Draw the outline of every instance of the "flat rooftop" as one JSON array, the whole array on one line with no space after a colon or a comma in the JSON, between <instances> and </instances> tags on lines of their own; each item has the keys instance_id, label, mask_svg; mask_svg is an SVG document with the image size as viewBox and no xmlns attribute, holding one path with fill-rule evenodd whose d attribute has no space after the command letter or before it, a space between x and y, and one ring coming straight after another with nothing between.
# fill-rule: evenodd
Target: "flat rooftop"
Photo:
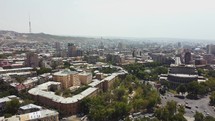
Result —
<instances>
[{"instance_id":1,"label":"flat rooftop","mask_svg":"<svg viewBox=\"0 0 215 121\"><path fill-rule=\"evenodd\" d=\"M0 103L2 103L10 101L13 99L18 99L18 97L14 95L11 95L6 97L0 98Z\"/></svg>"},{"instance_id":2,"label":"flat rooftop","mask_svg":"<svg viewBox=\"0 0 215 121\"><path fill-rule=\"evenodd\" d=\"M71 71L70 69L65 69L63 70L55 73L52 75L59 76L66 76L71 74L75 74L79 73L75 71Z\"/></svg>"},{"instance_id":3,"label":"flat rooftop","mask_svg":"<svg viewBox=\"0 0 215 121\"><path fill-rule=\"evenodd\" d=\"M20 107L20 109L25 110L37 108L35 109L42 109L42 107L40 106L38 106L34 104L30 104Z\"/></svg>"},{"instance_id":4,"label":"flat rooftop","mask_svg":"<svg viewBox=\"0 0 215 121\"><path fill-rule=\"evenodd\" d=\"M7 69L0 69L0 72L5 72L16 71L29 70L33 70L33 68L31 67L23 67L25 68L21 68Z\"/></svg>"},{"instance_id":5,"label":"flat rooftop","mask_svg":"<svg viewBox=\"0 0 215 121\"><path fill-rule=\"evenodd\" d=\"M88 96L92 93L96 91L99 88L91 87L87 88L87 89L80 93L71 97L68 97L66 98L55 94L54 92L48 91L48 86L52 85L53 84L60 84L60 82L50 82L52 81L39 85L36 87L28 91L31 95L36 95L34 96L38 95L52 100L55 102L63 103L65 104L69 103L73 103L77 102L82 99Z\"/></svg>"},{"instance_id":6,"label":"flat rooftop","mask_svg":"<svg viewBox=\"0 0 215 121\"><path fill-rule=\"evenodd\" d=\"M198 75L194 75L184 74L170 74L168 75L178 77L191 78L198 78Z\"/></svg>"},{"instance_id":7,"label":"flat rooftop","mask_svg":"<svg viewBox=\"0 0 215 121\"><path fill-rule=\"evenodd\" d=\"M103 82L104 81L101 81L97 79L93 79L91 83L90 82L89 86L94 87Z\"/></svg>"},{"instance_id":8,"label":"flat rooftop","mask_svg":"<svg viewBox=\"0 0 215 121\"><path fill-rule=\"evenodd\" d=\"M59 113L57 111L45 109L43 110L42 110L34 112L23 114L19 115L15 115L11 117L7 118L2 118L2 120L9 121L22 121L31 120L35 120L47 117L53 116L57 116Z\"/></svg>"}]
</instances>

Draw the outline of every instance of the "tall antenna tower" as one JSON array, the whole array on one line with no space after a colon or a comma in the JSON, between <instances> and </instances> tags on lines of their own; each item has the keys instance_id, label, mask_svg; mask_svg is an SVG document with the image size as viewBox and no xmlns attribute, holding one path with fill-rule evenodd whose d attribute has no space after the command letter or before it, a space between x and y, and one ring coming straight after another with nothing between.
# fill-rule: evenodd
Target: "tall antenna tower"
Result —
<instances>
[{"instance_id":1,"label":"tall antenna tower","mask_svg":"<svg viewBox=\"0 0 215 121\"><path fill-rule=\"evenodd\" d=\"M31 33L31 26L30 15L29 16L29 33Z\"/></svg>"}]
</instances>

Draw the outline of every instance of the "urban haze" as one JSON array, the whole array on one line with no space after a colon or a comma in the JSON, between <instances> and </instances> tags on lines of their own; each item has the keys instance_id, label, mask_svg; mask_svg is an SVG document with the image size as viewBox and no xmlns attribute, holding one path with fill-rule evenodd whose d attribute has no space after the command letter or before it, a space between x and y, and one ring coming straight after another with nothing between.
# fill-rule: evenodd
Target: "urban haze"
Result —
<instances>
[{"instance_id":1,"label":"urban haze","mask_svg":"<svg viewBox=\"0 0 215 121\"><path fill-rule=\"evenodd\" d=\"M213 0L200 1L196 0L118 0L28 0L0 0L0 47L0 121L215 121L215 17L215 9Z\"/></svg>"}]
</instances>

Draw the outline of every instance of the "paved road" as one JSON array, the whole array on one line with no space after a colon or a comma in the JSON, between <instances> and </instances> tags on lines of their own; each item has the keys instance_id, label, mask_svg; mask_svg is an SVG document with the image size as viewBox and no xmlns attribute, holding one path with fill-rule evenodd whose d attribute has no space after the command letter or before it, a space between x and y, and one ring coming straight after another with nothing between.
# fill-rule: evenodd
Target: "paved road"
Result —
<instances>
[{"instance_id":1,"label":"paved road","mask_svg":"<svg viewBox=\"0 0 215 121\"><path fill-rule=\"evenodd\" d=\"M212 106L209 106L209 96L207 96L203 98L196 100L191 100L184 98L186 99L182 99L175 97L174 96L174 95L170 93L168 93L164 96L161 95L161 99L162 105L166 105L166 102L169 101L173 100L177 102L178 104L185 105L187 104L188 105L192 108L191 109L185 108L186 114L185 112L185 116L193 117L196 111L203 113L205 116L208 115L215 117L215 111L214 111Z\"/></svg>"}]
</instances>

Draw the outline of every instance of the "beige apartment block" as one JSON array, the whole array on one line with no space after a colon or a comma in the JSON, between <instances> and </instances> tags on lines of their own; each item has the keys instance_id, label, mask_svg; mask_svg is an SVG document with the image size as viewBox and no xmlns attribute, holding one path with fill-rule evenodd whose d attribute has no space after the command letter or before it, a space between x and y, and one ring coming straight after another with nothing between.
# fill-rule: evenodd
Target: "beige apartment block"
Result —
<instances>
[{"instance_id":1,"label":"beige apartment block","mask_svg":"<svg viewBox=\"0 0 215 121\"><path fill-rule=\"evenodd\" d=\"M85 73L79 73L79 79L81 83L81 84L85 85L89 84L92 80L92 74L90 73L83 72Z\"/></svg>"},{"instance_id":2,"label":"beige apartment block","mask_svg":"<svg viewBox=\"0 0 215 121\"><path fill-rule=\"evenodd\" d=\"M65 69L65 70L58 72L54 73L53 76L54 81L58 81L61 82L62 88L66 89L67 88L71 87L72 86L80 86L81 83L80 82L78 73L74 71L70 71L69 69Z\"/></svg>"},{"instance_id":3,"label":"beige apartment block","mask_svg":"<svg viewBox=\"0 0 215 121\"><path fill-rule=\"evenodd\" d=\"M81 80L80 82L78 73L73 73L75 74L70 74L70 81L72 86L80 86L81 84Z\"/></svg>"}]
</instances>

